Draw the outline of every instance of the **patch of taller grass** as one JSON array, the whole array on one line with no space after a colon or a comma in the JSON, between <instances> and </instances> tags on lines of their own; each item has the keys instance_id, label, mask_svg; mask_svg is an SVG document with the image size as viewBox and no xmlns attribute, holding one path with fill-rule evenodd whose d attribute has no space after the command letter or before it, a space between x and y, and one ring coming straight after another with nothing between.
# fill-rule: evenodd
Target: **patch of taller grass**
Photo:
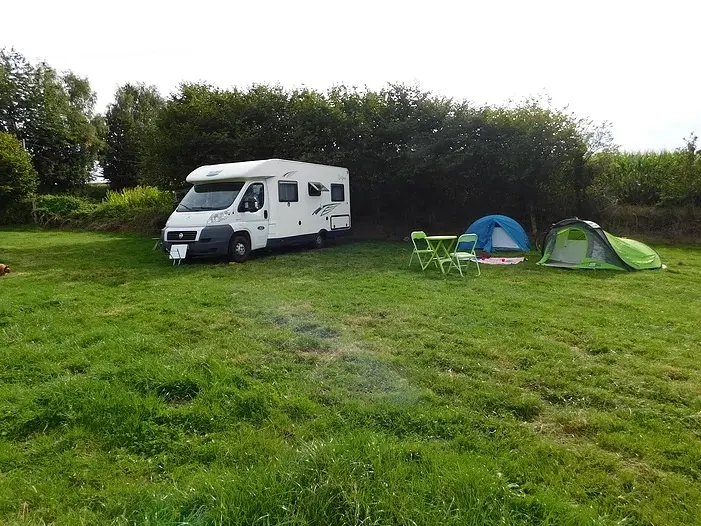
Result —
<instances>
[{"instance_id":1,"label":"patch of taller grass","mask_svg":"<svg viewBox=\"0 0 701 526\"><path fill-rule=\"evenodd\" d=\"M604 153L596 156L589 162L595 176L587 192L594 198L603 198L617 204L651 206L671 206L683 204L692 204L698 200L701 175L701 161L690 160L688 153L677 151L673 152L664 151L660 152L638 152Z\"/></svg>"},{"instance_id":2,"label":"patch of taller grass","mask_svg":"<svg viewBox=\"0 0 701 526\"><path fill-rule=\"evenodd\" d=\"M103 204L114 206L119 206L134 209L154 208L159 209L168 209L173 207L174 199L172 194L154 187L146 186L138 186L134 188L128 188L118 191L108 191Z\"/></svg>"},{"instance_id":3,"label":"patch of taller grass","mask_svg":"<svg viewBox=\"0 0 701 526\"><path fill-rule=\"evenodd\" d=\"M140 186L119 191L109 191L102 202L96 203L87 198L71 195L38 195L34 200L31 214L34 222L42 226L54 226L94 230L103 230L142 233L155 233L162 227L175 204L172 194L153 187Z\"/></svg>"}]
</instances>

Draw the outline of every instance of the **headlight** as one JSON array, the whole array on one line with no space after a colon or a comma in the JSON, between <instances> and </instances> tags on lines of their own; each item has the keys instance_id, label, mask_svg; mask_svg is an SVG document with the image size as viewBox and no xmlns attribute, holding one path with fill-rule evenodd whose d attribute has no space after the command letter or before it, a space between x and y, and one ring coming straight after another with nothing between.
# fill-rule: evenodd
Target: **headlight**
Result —
<instances>
[{"instance_id":1,"label":"headlight","mask_svg":"<svg viewBox=\"0 0 701 526\"><path fill-rule=\"evenodd\" d=\"M213 223L217 223L221 222L229 216L231 215L231 211L224 211L220 212L217 212L212 214L209 218L207 222L208 224Z\"/></svg>"}]
</instances>

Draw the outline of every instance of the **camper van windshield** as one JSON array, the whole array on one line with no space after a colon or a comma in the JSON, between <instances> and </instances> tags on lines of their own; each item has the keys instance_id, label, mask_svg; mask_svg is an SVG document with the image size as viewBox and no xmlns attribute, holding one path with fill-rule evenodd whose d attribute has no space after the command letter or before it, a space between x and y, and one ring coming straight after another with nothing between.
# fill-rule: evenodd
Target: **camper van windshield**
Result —
<instances>
[{"instance_id":1,"label":"camper van windshield","mask_svg":"<svg viewBox=\"0 0 701 526\"><path fill-rule=\"evenodd\" d=\"M223 182L219 183L213 183L201 184L193 186L180 203L177 208L178 212L222 210L228 208L234 201L244 185L244 182Z\"/></svg>"}]
</instances>

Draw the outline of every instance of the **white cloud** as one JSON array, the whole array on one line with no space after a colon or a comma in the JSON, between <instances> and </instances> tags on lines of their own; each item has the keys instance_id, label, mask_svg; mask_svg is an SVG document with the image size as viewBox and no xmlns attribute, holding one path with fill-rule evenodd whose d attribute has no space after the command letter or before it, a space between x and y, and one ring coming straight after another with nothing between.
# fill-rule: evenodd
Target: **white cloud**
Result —
<instances>
[{"instance_id":1,"label":"white cloud","mask_svg":"<svg viewBox=\"0 0 701 526\"><path fill-rule=\"evenodd\" d=\"M417 81L425 88L469 101L493 103L545 92L558 104L567 104L578 114L613 122L616 142L629 149L677 148L692 129L701 134L701 117L698 21L701 17L701 3L694 1L643 2L618 0L578 2L550 1L444 2L376 1L333 2L323 1L211 2L122 1L106 3L66 0L59 2L48 0L3 5L0 46L12 46L33 60L44 59L58 69L70 69L89 78L104 108L118 85L131 80L155 84L166 95L181 81L207 81L222 87L245 86L255 82L279 82L288 87L305 85L323 90L335 83L379 88L389 81Z\"/></svg>"}]
</instances>

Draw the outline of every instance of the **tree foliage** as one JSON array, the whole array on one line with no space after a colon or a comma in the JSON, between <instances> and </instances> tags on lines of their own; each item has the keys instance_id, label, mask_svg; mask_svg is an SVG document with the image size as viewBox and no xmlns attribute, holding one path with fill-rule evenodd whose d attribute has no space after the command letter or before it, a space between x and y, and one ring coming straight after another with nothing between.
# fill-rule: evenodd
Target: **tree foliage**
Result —
<instances>
[{"instance_id":1,"label":"tree foliage","mask_svg":"<svg viewBox=\"0 0 701 526\"><path fill-rule=\"evenodd\" d=\"M0 130L11 134L23 141L32 156L34 166L39 175L39 187L44 192L65 190L87 182L104 142L100 134L104 127L101 122L102 117L94 113L95 97L87 79L79 77L70 72L60 74L44 62L33 66L19 53L2 49L0 53Z\"/></svg>"},{"instance_id":2,"label":"tree foliage","mask_svg":"<svg viewBox=\"0 0 701 526\"><path fill-rule=\"evenodd\" d=\"M34 192L37 186L37 176L31 161L31 156L14 136L5 132L0 132L0 212L5 210L9 206L22 200Z\"/></svg>"},{"instance_id":3,"label":"tree foliage","mask_svg":"<svg viewBox=\"0 0 701 526\"><path fill-rule=\"evenodd\" d=\"M306 89L287 91L277 86L254 86L248 90L219 90L203 84L186 84L169 100L157 117L148 156L148 183L167 188L183 187L186 174L199 165L275 157L347 166L353 175L354 210L361 215L385 216L388 220L433 222L452 214L452 220L464 222L467 211L499 211L532 218L575 212L587 183L583 168L589 145L577 118L534 99L506 107L477 107L427 93L414 86L390 85L378 92L354 90L341 86L324 93Z\"/></svg>"},{"instance_id":4,"label":"tree foliage","mask_svg":"<svg viewBox=\"0 0 701 526\"><path fill-rule=\"evenodd\" d=\"M104 118L94 113L95 97L87 80L69 72L60 74L45 63L33 64L14 51L0 50L0 129L24 142L38 176L39 190L53 193L85 184L98 158L113 189L150 185L169 190L183 189L187 173L201 165L276 157L343 166L351 170L354 214L381 223L450 227L463 225L479 214L500 212L530 223L531 228L569 215L582 214L596 218L596 211L607 204L701 205L701 153L693 133L676 152L622 153L614 146L609 124L598 125L539 98L496 106L480 106L431 94L411 85L391 84L378 91L337 86L324 93L306 88L289 90L276 85L254 85L249 88L224 90L205 84L184 84L165 101L153 87L130 83L119 88Z\"/></svg>"},{"instance_id":5,"label":"tree foliage","mask_svg":"<svg viewBox=\"0 0 701 526\"><path fill-rule=\"evenodd\" d=\"M119 189L138 185L139 181L146 178L142 173L148 144L152 140L153 124L164 103L162 98L155 87L141 84L126 84L117 90L114 102L108 107L105 118L107 127L105 155L102 160L103 176L109 181L112 188Z\"/></svg>"}]
</instances>

